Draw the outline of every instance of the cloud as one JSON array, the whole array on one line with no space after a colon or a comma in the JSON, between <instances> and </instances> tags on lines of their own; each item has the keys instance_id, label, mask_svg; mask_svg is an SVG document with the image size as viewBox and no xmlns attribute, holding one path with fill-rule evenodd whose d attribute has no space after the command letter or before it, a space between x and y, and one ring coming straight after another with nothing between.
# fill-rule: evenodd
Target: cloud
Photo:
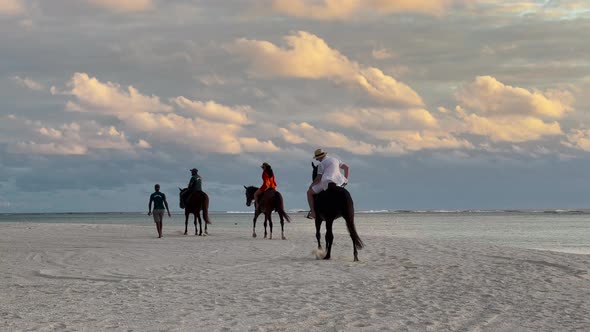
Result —
<instances>
[{"instance_id":1,"label":"cloud","mask_svg":"<svg viewBox=\"0 0 590 332\"><path fill-rule=\"evenodd\" d=\"M334 123L345 128L354 128L363 131L369 132L375 130L406 129L421 129L434 128L438 127L438 121L429 111L422 109L411 109L402 111L387 109L352 109L328 113L324 118L325 122L330 123Z\"/></svg>"},{"instance_id":2,"label":"cloud","mask_svg":"<svg viewBox=\"0 0 590 332\"><path fill-rule=\"evenodd\" d=\"M548 91L544 93L537 91L530 91L523 88L515 87L503 84L493 77L489 76L477 76L473 82L465 85L463 89L456 95L457 99L463 107L473 109L486 115L491 116L497 116L505 114L516 114L531 115L552 118L560 118L565 114L573 110L572 106L573 98L572 94L566 91Z\"/></svg>"},{"instance_id":3,"label":"cloud","mask_svg":"<svg viewBox=\"0 0 590 332\"><path fill-rule=\"evenodd\" d=\"M347 129L353 129L373 140L376 139L380 141L373 152L380 153L394 153L398 154L427 149L455 149L474 148L467 140L457 138L446 128L440 128L439 120L427 110L421 109L411 109L402 111L386 109L352 109L327 114L323 120L327 123L331 123Z\"/></svg>"},{"instance_id":4,"label":"cloud","mask_svg":"<svg viewBox=\"0 0 590 332\"><path fill-rule=\"evenodd\" d=\"M142 95L133 86L129 86L125 92L119 84L109 82L103 83L85 73L75 73L67 85L71 89L63 93L72 95L77 98L77 102L69 102L68 109L72 111L89 112L101 112L107 114L116 114L120 115L124 114L146 112L168 112L172 111L172 107L168 105L161 103L159 97ZM56 94L56 89L52 87L52 92Z\"/></svg>"},{"instance_id":5,"label":"cloud","mask_svg":"<svg viewBox=\"0 0 590 332\"><path fill-rule=\"evenodd\" d=\"M290 124L288 128L281 128L280 130L285 140L291 142L298 141L312 146L332 148L337 148L357 154L365 155L372 154L377 147L371 144L351 139L340 133L316 128L310 124L305 122L297 124L295 123ZM299 138L294 140L293 138Z\"/></svg>"},{"instance_id":6,"label":"cloud","mask_svg":"<svg viewBox=\"0 0 590 332\"><path fill-rule=\"evenodd\" d=\"M389 59L394 57L394 54L388 49L383 48L379 49L373 49L371 53L372 57L378 60L382 60Z\"/></svg>"},{"instance_id":7,"label":"cloud","mask_svg":"<svg viewBox=\"0 0 590 332\"><path fill-rule=\"evenodd\" d=\"M324 0L320 1L314 0L273 0L270 7L276 12L287 16L300 17L321 20L345 19L349 18L356 17L360 14L367 13L378 15L385 15L401 13L416 13L430 15L440 15L453 6L464 5L473 1L465 0L373 0Z\"/></svg>"},{"instance_id":8,"label":"cloud","mask_svg":"<svg viewBox=\"0 0 590 332\"><path fill-rule=\"evenodd\" d=\"M211 120L229 123L240 124L246 124L250 122L248 119L247 113L252 111L249 106L239 106L232 108L219 104L213 101L202 102L198 101L193 101L181 96L171 99L171 102L183 109L191 110L193 112L198 115Z\"/></svg>"},{"instance_id":9,"label":"cloud","mask_svg":"<svg viewBox=\"0 0 590 332\"><path fill-rule=\"evenodd\" d=\"M475 114L470 114L463 118L468 132L475 134L489 137L492 141L523 142L540 139L541 137L549 135L558 135L562 133L561 128L559 123L554 121L548 123L538 118L527 116L511 115L493 118L482 117Z\"/></svg>"},{"instance_id":10,"label":"cloud","mask_svg":"<svg viewBox=\"0 0 590 332\"><path fill-rule=\"evenodd\" d=\"M14 81L20 86L33 90L38 91L44 90L45 86L43 84L26 77L22 78L18 76L13 76L12 79Z\"/></svg>"},{"instance_id":11,"label":"cloud","mask_svg":"<svg viewBox=\"0 0 590 332\"><path fill-rule=\"evenodd\" d=\"M26 7L24 3L22 1L18 0L0 0L0 16L4 15L9 16L14 16L19 15L25 12L26 11Z\"/></svg>"},{"instance_id":12,"label":"cloud","mask_svg":"<svg viewBox=\"0 0 590 332\"><path fill-rule=\"evenodd\" d=\"M590 152L590 129L576 129L568 133L565 140L561 143L569 147L585 151Z\"/></svg>"},{"instance_id":13,"label":"cloud","mask_svg":"<svg viewBox=\"0 0 590 332\"><path fill-rule=\"evenodd\" d=\"M138 135L151 137L150 143L140 141L135 147L142 148L151 147L155 142L166 143L171 143L204 153L237 154L243 152L271 152L280 150L271 140L261 141L252 137L241 137L244 126L252 123L248 118L248 114L253 112L249 106L239 106L231 107L219 104L213 101L204 102L191 100L182 96L170 98L171 105L161 102L158 96L145 96L131 86L124 88L118 84L110 82L104 83L84 73L75 73L67 85L69 89L61 93L76 98L67 102L66 106L67 110L93 113L113 116L121 121L121 125L125 130Z\"/></svg>"},{"instance_id":14,"label":"cloud","mask_svg":"<svg viewBox=\"0 0 590 332\"><path fill-rule=\"evenodd\" d=\"M125 133L119 130L114 126L109 126L103 127L93 121L80 123L75 122L64 124L58 127L53 127L45 125L38 121L32 121L21 118L13 117L11 120L15 126L22 127L21 131L23 136L28 138L24 140L18 137L12 139L8 145L8 151L13 153L24 154L57 155L82 155L87 154L95 150L107 150L133 151L137 148L142 149L149 148L149 144L144 140L140 140L135 144L130 143Z\"/></svg>"},{"instance_id":15,"label":"cloud","mask_svg":"<svg viewBox=\"0 0 590 332\"><path fill-rule=\"evenodd\" d=\"M107 9L108 10L119 13L124 12L138 12L150 10L154 8L154 4L152 0L87 0L90 4Z\"/></svg>"},{"instance_id":16,"label":"cloud","mask_svg":"<svg viewBox=\"0 0 590 332\"><path fill-rule=\"evenodd\" d=\"M247 58L251 63L251 73L256 76L263 77L290 77L310 79L329 79L337 83L344 82L361 88L371 95L382 101L412 106L420 106L424 104L420 96L406 84L399 82L394 78L385 74L379 69L372 67L364 67L350 60L335 49L330 48L323 39L304 31L299 31L284 38L289 48L281 48L267 41L239 39L226 48L231 52L239 54Z\"/></svg>"},{"instance_id":17,"label":"cloud","mask_svg":"<svg viewBox=\"0 0 590 332\"><path fill-rule=\"evenodd\" d=\"M562 134L560 124L555 120L563 117L573 110L572 105L574 101L573 95L567 91L530 91L523 88L506 85L491 76L479 76L472 82L467 84L455 95L459 103L455 110L457 115L463 122L463 131L470 133L489 137L492 141L517 142L523 142L540 139L545 136Z\"/></svg>"}]
</instances>

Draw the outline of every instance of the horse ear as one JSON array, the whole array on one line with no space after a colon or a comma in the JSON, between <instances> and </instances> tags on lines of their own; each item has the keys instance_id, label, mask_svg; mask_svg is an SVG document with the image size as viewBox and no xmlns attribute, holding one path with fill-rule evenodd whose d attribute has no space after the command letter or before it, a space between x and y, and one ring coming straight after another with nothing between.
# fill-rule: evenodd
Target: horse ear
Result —
<instances>
[{"instance_id":1,"label":"horse ear","mask_svg":"<svg viewBox=\"0 0 590 332\"><path fill-rule=\"evenodd\" d=\"M178 190L179 188L179 191L183 191L182 190L179 186Z\"/></svg>"},{"instance_id":2,"label":"horse ear","mask_svg":"<svg viewBox=\"0 0 590 332\"><path fill-rule=\"evenodd\" d=\"M244 184L244 188L247 189L247 188Z\"/></svg>"}]
</instances>

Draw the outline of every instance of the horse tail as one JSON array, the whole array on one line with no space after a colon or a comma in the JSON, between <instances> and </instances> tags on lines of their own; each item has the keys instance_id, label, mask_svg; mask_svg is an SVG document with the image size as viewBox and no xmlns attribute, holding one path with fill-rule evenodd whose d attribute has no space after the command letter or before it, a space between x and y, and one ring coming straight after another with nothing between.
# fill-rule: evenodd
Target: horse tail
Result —
<instances>
[{"instance_id":1,"label":"horse tail","mask_svg":"<svg viewBox=\"0 0 590 332\"><path fill-rule=\"evenodd\" d=\"M344 191L346 206L344 211L345 211L347 215L345 219L347 228L353 242L353 244L357 250L363 249L364 245L357 232L354 222L354 207L352 198L350 194L346 189L342 188L343 193Z\"/></svg>"},{"instance_id":2,"label":"horse tail","mask_svg":"<svg viewBox=\"0 0 590 332\"><path fill-rule=\"evenodd\" d=\"M276 205L276 210L279 215L283 218L287 220L287 222L291 222L291 218L288 216L284 210L284 205L282 196L277 190L276 192L276 197L275 195Z\"/></svg>"},{"instance_id":3,"label":"horse tail","mask_svg":"<svg viewBox=\"0 0 590 332\"><path fill-rule=\"evenodd\" d=\"M209 220L208 212L209 204L209 199L208 195L204 192L203 191L204 196L203 203L202 209L203 207L203 217L205 221L206 224L211 224L211 222Z\"/></svg>"}]
</instances>

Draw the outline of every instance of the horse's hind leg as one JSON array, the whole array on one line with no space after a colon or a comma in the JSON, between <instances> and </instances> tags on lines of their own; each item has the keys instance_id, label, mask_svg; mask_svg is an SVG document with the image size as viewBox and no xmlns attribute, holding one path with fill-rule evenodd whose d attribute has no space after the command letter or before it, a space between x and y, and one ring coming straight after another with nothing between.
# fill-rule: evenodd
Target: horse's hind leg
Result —
<instances>
[{"instance_id":1,"label":"horse's hind leg","mask_svg":"<svg viewBox=\"0 0 590 332\"><path fill-rule=\"evenodd\" d=\"M279 213L281 228L281 236L282 240L286 240L286 238L284 234L284 220L283 216Z\"/></svg>"},{"instance_id":2,"label":"horse's hind leg","mask_svg":"<svg viewBox=\"0 0 590 332\"><path fill-rule=\"evenodd\" d=\"M321 223L322 223L321 219L317 218L316 218L315 222L316 230L316 237L318 244L318 249L322 249L321 242L321 232L320 234L321 227Z\"/></svg>"},{"instance_id":3,"label":"horse's hind leg","mask_svg":"<svg viewBox=\"0 0 590 332\"><path fill-rule=\"evenodd\" d=\"M200 211L198 214L197 212L197 216L199 227L199 234L197 235L202 236L203 231L202 226L202 220L200 215Z\"/></svg>"},{"instance_id":4,"label":"horse's hind leg","mask_svg":"<svg viewBox=\"0 0 590 332\"><path fill-rule=\"evenodd\" d=\"M272 240L272 232L273 228L272 217L271 219L272 212L270 213L268 213L268 220L270 228L270 235L269 239Z\"/></svg>"},{"instance_id":5,"label":"horse's hind leg","mask_svg":"<svg viewBox=\"0 0 590 332\"><path fill-rule=\"evenodd\" d=\"M184 235L187 235L188 229L188 223L189 213L186 213L185 211L185 230Z\"/></svg>"},{"instance_id":6,"label":"horse's hind leg","mask_svg":"<svg viewBox=\"0 0 590 332\"><path fill-rule=\"evenodd\" d=\"M264 238L266 239L268 234L267 233L267 229L268 217L265 212L264 227Z\"/></svg>"},{"instance_id":7,"label":"horse's hind leg","mask_svg":"<svg viewBox=\"0 0 590 332\"><path fill-rule=\"evenodd\" d=\"M207 235L208 235L207 226L207 222L205 222L205 229L204 234Z\"/></svg>"},{"instance_id":8,"label":"horse's hind leg","mask_svg":"<svg viewBox=\"0 0 590 332\"><path fill-rule=\"evenodd\" d=\"M194 221L195 231L195 235L198 235L197 220L199 216L198 210L194 215Z\"/></svg>"},{"instance_id":9,"label":"horse's hind leg","mask_svg":"<svg viewBox=\"0 0 590 332\"><path fill-rule=\"evenodd\" d=\"M323 258L328 261L331 257L331 251L333 242L333 238L334 238L332 230L333 220L326 220L326 237L325 235L326 243L326 256Z\"/></svg>"}]
</instances>

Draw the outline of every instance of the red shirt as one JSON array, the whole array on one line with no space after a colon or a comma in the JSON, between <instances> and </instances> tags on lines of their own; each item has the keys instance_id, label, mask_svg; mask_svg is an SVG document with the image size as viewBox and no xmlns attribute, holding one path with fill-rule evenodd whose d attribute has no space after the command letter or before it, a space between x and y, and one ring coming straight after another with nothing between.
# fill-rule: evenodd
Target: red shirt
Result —
<instances>
[{"instance_id":1,"label":"red shirt","mask_svg":"<svg viewBox=\"0 0 590 332\"><path fill-rule=\"evenodd\" d=\"M276 189L277 186L274 175L273 177L269 176L269 175L265 169L262 174L262 178L263 182L262 186L260 187L260 191L262 192L267 190L268 189Z\"/></svg>"}]
</instances>

